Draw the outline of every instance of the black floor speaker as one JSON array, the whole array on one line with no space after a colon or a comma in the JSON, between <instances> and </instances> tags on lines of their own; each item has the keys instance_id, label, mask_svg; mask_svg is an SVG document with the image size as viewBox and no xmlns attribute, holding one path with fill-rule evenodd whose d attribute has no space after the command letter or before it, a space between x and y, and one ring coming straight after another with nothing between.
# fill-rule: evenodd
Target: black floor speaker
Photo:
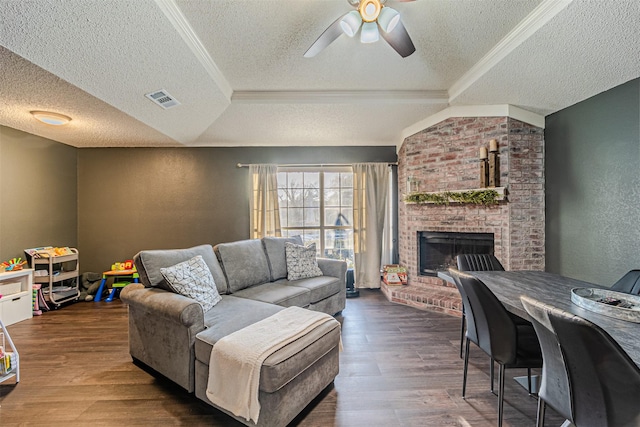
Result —
<instances>
[{"instance_id":1,"label":"black floor speaker","mask_svg":"<svg viewBox=\"0 0 640 427\"><path fill-rule=\"evenodd\" d=\"M357 297L359 296L359 292L355 287L354 269L347 269L346 280L346 297L348 298L352 298Z\"/></svg>"}]
</instances>

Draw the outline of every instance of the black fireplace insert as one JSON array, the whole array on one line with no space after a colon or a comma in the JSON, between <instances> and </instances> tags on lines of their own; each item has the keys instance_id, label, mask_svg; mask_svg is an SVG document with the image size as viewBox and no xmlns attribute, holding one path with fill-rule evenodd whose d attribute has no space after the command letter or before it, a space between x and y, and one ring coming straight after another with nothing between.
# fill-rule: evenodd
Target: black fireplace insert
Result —
<instances>
[{"instance_id":1,"label":"black fireplace insert","mask_svg":"<svg viewBox=\"0 0 640 427\"><path fill-rule=\"evenodd\" d=\"M421 276L437 276L438 271L445 271L452 267L456 268L456 256L459 254L494 254L494 237L493 233L473 233L418 231L418 271Z\"/></svg>"}]
</instances>

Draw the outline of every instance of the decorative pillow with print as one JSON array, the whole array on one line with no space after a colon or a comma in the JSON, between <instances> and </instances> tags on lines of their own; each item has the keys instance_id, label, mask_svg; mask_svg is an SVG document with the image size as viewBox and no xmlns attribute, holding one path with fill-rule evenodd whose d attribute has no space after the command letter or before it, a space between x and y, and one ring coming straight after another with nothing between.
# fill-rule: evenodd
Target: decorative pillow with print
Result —
<instances>
[{"instance_id":1,"label":"decorative pillow with print","mask_svg":"<svg viewBox=\"0 0 640 427\"><path fill-rule=\"evenodd\" d=\"M161 268L160 272L174 292L193 299L202 305L203 311L206 312L217 304L222 298L219 294L209 268L200 254L188 260L167 268Z\"/></svg>"},{"instance_id":2,"label":"decorative pillow with print","mask_svg":"<svg viewBox=\"0 0 640 427\"><path fill-rule=\"evenodd\" d=\"M322 276L322 272L318 265L316 257L316 246L314 242L306 247L287 242L285 244L285 250L287 269L287 280L295 280L313 277Z\"/></svg>"}]
</instances>

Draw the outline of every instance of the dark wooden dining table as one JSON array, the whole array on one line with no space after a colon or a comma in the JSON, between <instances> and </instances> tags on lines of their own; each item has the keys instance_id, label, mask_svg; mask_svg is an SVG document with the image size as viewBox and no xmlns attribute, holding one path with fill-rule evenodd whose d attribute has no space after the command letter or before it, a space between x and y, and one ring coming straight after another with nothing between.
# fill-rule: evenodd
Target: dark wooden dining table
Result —
<instances>
[{"instance_id":1,"label":"dark wooden dining table","mask_svg":"<svg viewBox=\"0 0 640 427\"><path fill-rule=\"evenodd\" d=\"M525 295L557 307L584 318L599 326L613 337L640 368L640 323L636 323L602 315L582 308L571 302L571 288L595 288L608 289L608 287L541 271L486 271L484 272L466 272L480 279L491 290L509 311L525 319L529 318L520 301L520 296Z\"/></svg>"}]
</instances>

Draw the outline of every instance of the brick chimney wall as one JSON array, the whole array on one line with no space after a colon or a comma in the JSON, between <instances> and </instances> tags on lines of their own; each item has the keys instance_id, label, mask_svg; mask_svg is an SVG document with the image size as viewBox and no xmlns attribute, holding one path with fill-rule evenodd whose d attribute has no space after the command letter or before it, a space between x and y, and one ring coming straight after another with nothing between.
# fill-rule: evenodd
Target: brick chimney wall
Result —
<instances>
[{"instance_id":1,"label":"brick chimney wall","mask_svg":"<svg viewBox=\"0 0 640 427\"><path fill-rule=\"evenodd\" d=\"M400 287L382 287L389 300L419 307L459 314L461 306L457 291L441 279L418 275L417 231L489 232L494 234L496 256L507 270L544 270L545 222L544 175L544 137L542 129L508 117L468 117L448 119L405 139L398 155L399 207L399 247L400 263L408 268L409 285ZM482 146L489 148L490 139L497 139L500 156L500 186L507 187L507 200L496 206L487 207L463 204L437 205L433 204L413 205L404 203L403 198L407 191L407 178L411 177L418 181L419 192L475 189L480 187L479 151Z\"/></svg>"}]
</instances>

